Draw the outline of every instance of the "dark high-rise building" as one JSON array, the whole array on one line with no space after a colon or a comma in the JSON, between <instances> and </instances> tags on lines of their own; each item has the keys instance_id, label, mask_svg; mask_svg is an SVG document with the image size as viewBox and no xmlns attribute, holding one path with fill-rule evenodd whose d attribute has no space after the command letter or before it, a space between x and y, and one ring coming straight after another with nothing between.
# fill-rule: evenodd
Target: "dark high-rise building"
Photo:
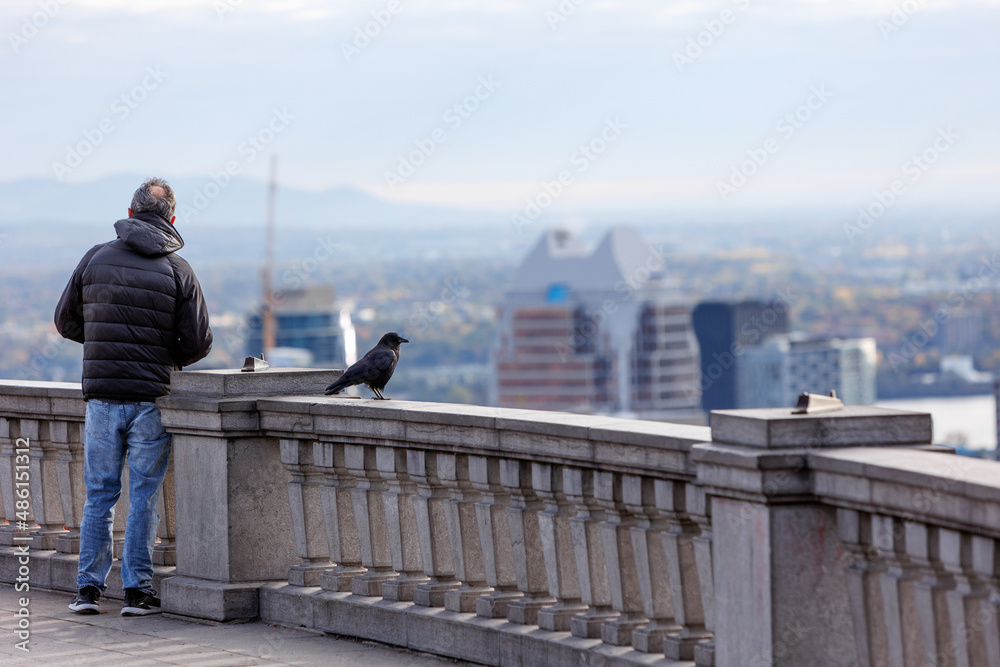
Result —
<instances>
[{"instance_id":1,"label":"dark high-rise building","mask_svg":"<svg viewBox=\"0 0 1000 667\"><path fill-rule=\"evenodd\" d=\"M770 335L787 333L789 329L787 304L779 300L768 302L757 300L749 300L740 302L702 302L695 307L692 314L694 331L700 347L700 385L703 411L737 408L737 385L738 361L744 347L757 345Z\"/></svg>"},{"instance_id":2,"label":"dark high-rise building","mask_svg":"<svg viewBox=\"0 0 1000 667\"><path fill-rule=\"evenodd\" d=\"M277 348L270 353L280 359L295 358L290 352L297 350L307 352L307 363L292 361L280 361L279 365L311 365L317 367L343 368L353 362L355 357L354 329L348 311L335 304L335 292L333 286L320 285L284 291L274 309ZM262 354L262 318L253 316L248 320L251 330L247 342L247 354L255 356Z\"/></svg>"}]
</instances>

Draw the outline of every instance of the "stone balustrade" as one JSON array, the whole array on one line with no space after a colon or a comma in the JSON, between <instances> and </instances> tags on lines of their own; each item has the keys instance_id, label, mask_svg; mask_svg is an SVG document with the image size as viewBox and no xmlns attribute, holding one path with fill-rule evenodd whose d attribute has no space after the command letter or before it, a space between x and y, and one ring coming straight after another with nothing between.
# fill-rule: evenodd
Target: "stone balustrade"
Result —
<instances>
[{"instance_id":1,"label":"stone balustrade","mask_svg":"<svg viewBox=\"0 0 1000 667\"><path fill-rule=\"evenodd\" d=\"M1000 551L1000 464L949 456L930 445L929 415L859 407L820 415L791 415L789 409L713 412L711 428L536 411L318 396L339 372L276 369L262 373L216 371L176 373L171 396L159 400L166 426L174 435L173 484L164 495L157 564L163 601L165 612L223 622L255 618L382 642L488 665L927 665L1000 665ZM19 533L16 520L0 529L0 578L12 582L17 570L14 544L30 543L32 584L66 590L74 588L82 489L82 400L75 385L4 383L0 383L0 489L6 518L14 517L14 442L31 436L31 520Z\"/></svg>"},{"instance_id":2,"label":"stone balustrade","mask_svg":"<svg viewBox=\"0 0 1000 667\"><path fill-rule=\"evenodd\" d=\"M815 454L810 461L816 492L824 503L837 508L837 532L848 556L847 589L854 627L864 629L854 635L860 662L874 665L932 665L944 667L1000 666L1000 548L1000 481L996 464L960 457L943 458L930 454L902 455L893 451L861 449Z\"/></svg>"},{"instance_id":3,"label":"stone balustrade","mask_svg":"<svg viewBox=\"0 0 1000 667\"><path fill-rule=\"evenodd\" d=\"M627 421L609 418L478 407L300 397L259 399L256 403L262 432L279 443L292 507L291 520L299 557L319 571L310 586L296 573L306 562L291 566L286 583L261 586L259 614L267 620L308 625L329 632L388 642L490 664L500 664L502 654L530 665L544 660L577 664L582 656L663 656L667 640L674 659L692 661L696 645L711 637L705 625L693 538L702 533L686 512L687 487L696 479L690 448L710 438L709 428ZM326 480L312 492L329 500L303 508L305 468L310 465ZM671 599L676 594L687 613L679 623ZM680 553L680 561L667 566L667 553ZM343 563L345 543L357 554ZM176 394L163 403L169 414Z\"/></svg>"},{"instance_id":4,"label":"stone balustrade","mask_svg":"<svg viewBox=\"0 0 1000 667\"><path fill-rule=\"evenodd\" d=\"M78 383L15 382L0 379L0 505L5 523L0 530L0 581L15 582L20 564L17 553L27 547L31 555L29 584L59 590L76 591L80 528L85 500L83 434L85 406ZM154 586L171 573L175 560L173 472L170 466L157 508L160 519L153 556L155 575ZM123 470L123 495L116 505L113 529L115 558L120 560L128 509L128 469ZM108 582L110 597L121 597L120 561L115 560ZM19 441L27 445L29 456L28 469L21 472L15 452ZM27 473L28 487L23 510L17 505L19 473Z\"/></svg>"}]
</instances>

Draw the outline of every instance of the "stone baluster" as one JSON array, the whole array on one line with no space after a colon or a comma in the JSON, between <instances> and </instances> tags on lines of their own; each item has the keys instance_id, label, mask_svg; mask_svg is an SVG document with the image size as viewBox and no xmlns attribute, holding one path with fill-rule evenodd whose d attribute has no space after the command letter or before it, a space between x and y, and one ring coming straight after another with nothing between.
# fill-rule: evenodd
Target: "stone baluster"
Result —
<instances>
[{"instance_id":1,"label":"stone baluster","mask_svg":"<svg viewBox=\"0 0 1000 667\"><path fill-rule=\"evenodd\" d=\"M851 611L859 664L864 666L889 665L889 659L883 609L883 600L880 590L880 580L887 568L873 542L871 514L841 508L837 510L838 534L843 545L852 558L846 569L846 583Z\"/></svg>"},{"instance_id":2,"label":"stone baluster","mask_svg":"<svg viewBox=\"0 0 1000 667\"><path fill-rule=\"evenodd\" d=\"M173 457L170 458L156 509L161 517L157 530L158 541L154 546L152 556L153 565L166 566L176 566L176 527L174 473Z\"/></svg>"},{"instance_id":3,"label":"stone baluster","mask_svg":"<svg viewBox=\"0 0 1000 667\"><path fill-rule=\"evenodd\" d=\"M658 511L662 513L669 529L662 533L663 549L667 564L667 570L674 621L680 628L679 632L666 635L663 640L663 651L671 660L693 660L696 647L701 646L712 637L706 626L705 608L702 596L696 549L699 527L688 513L689 484L666 480L655 480L654 485L654 502ZM640 628L640 636L645 635L646 628Z\"/></svg>"},{"instance_id":4,"label":"stone baluster","mask_svg":"<svg viewBox=\"0 0 1000 667\"><path fill-rule=\"evenodd\" d=\"M972 539L970 535L942 528L938 530L940 560L943 566L955 583L954 588L946 592L951 644L943 647L944 651L954 655L955 667L974 667L988 664L984 639L985 625L979 614L983 601L988 599L988 591L972 568Z\"/></svg>"},{"instance_id":5,"label":"stone baluster","mask_svg":"<svg viewBox=\"0 0 1000 667\"><path fill-rule=\"evenodd\" d=\"M706 633L709 637L694 646L694 659L697 667L713 667L715 647L713 635L714 629L714 577L712 557L712 531L711 498L702 487L695 484L687 484L685 490L685 498L687 513L697 526L698 532L692 543L697 573L697 586L699 590ZM671 648L665 645L665 653Z\"/></svg>"},{"instance_id":6,"label":"stone baluster","mask_svg":"<svg viewBox=\"0 0 1000 667\"><path fill-rule=\"evenodd\" d=\"M487 618L506 618L509 602L524 597L517 587L507 509L510 504L510 497L500 484L500 462L497 458L480 456L469 456L469 479L475 489L481 493L481 499L475 506L478 529L487 584L494 589L491 594L482 596L476 600L476 615Z\"/></svg>"},{"instance_id":7,"label":"stone baluster","mask_svg":"<svg viewBox=\"0 0 1000 667\"><path fill-rule=\"evenodd\" d=\"M414 511L424 573L430 580L418 586L413 593L413 602L418 605L432 607L443 607L445 603L445 593L458 588L461 584L455 578L448 531L445 505L451 495L438 478L436 453L422 450L408 449L407 454L407 468L410 478L416 483L418 492L413 498Z\"/></svg>"},{"instance_id":8,"label":"stone baluster","mask_svg":"<svg viewBox=\"0 0 1000 667\"><path fill-rule=\"evenodd\" d=\"M58 480L64 525L69 531L57 536L55 548L59 552L69 554L78 554L80 542L80 527L86 496L86 490L84 476L84 448L82 440L83 423L77 422L52 422L50 426L50 437L57 452L55 467Z\"/></svg>"},{"instance_id":9,"label":"stone baluster","mask_svg":"<svg viewBox=\"0 0 1000 667\"><path fill-rule=\"evenodd\" d=\"M2 533L3 529L7 528L6 521L6 513L4 501L4 496L2 488L2 483L0 483L0 539L2 539ZM0 419L0 428L5 426L9 428L5 420ZM2 463L0 463L0 474L1 476L4 470ZM6 437L0 434L0 441ZM6 439L9 439L9 434L8 432ZM0 460L2 460L2 455L0 455Z\"/></svg>"},{"instance_id":10,"label":"stone baluster","mask_svg":"<svg viewBox=\"0 0 1000 667\"><path fill-rule=\"evenodd\" d=\"M600 525L606 517L594 497L593 470L569 467L564 467L563 472L563 486L566 497L571 502L576 513L569 520L571 537L573 545L582 602L588 606L587 612L571 617L571 631L574 636L586 638L600 638L602 623L619 615L612 607Z\"/></svg>"},{"instance_id":11,"label":"stone baluster","mask_svg":"<svg viewBox=\"0 0 1000 667\"><path fill-rule=\"evenodd\" d=\"M461 583L460 587L445 593L445 609L457 612L475 612L477 599L493 591L487 584L475 505L481 498L481 494L472 486L469 476L469 463L467 455L444 454L438 453L437 458L438 476L451 493L451 497L444 505L455 576Z\"/></svg>"},{"instance_id":12,"label":"stone baluster","mask_svg":"<svg viewBox=\"0 0 1000 667\"><path fill-rule=\"evenodd\" d=\"M65 532L56 463L59 455L50 438L50 422L27 419L20 419L18 437L30 441L30 481L31 503L38 528L30 533L32 548L42 550L54 550L57 537Z\"/></svg>"},{"instance_id":13,"label":"stone baluster","mask_svg":"<svg viewBox=\"0 0 1000 667\"><path fill-rule=\"evenodd\" d=\"M914 583L919 575L906 553L905 532L901 521L890 516L872 515L873 543L887 566L880 576L881 589L890 667L923 667L924 661L914 594Z\"/></svg>"},{"instance_id":14,"label":"stone baluster","mask_svg":"<svg viewBox=\"0 0 1000 667\"><path fill-rule=\"evenodd\" d=\"M980 602L978 613L979 624L982 628L985 658L983 664L989 667L1000 667L1000 549L997 549L996 542L993 538L973 535L971 548L972 554L971 562L974 573L985 583L987 595Z\"/></svg>"},{"instance_id":15,"label":"stone baluster","mask_svg":"<svg viewBox=\"0 0 1000 667\"><path fill-rule=\"evenodd\" d=\"M626 646L631 644L633 631L649 622L642 612L642 601L634 552L631 539L631 529L637 525L638 519L629 512L623 501L621 474L599 470L595 474L595 496L605 511L606 518L601 527L613 608L621 613L618 617L602 624L601 638L606 643L616 646Z\"/></svg>"},{"instance_id":16,"label":"stone baluster","mask_svg":"<svg viewBox=\"0 0 1000 667\"><path fill-rule=\"evenodd\" d=\"M336 592L352 591L352 579L365 573L366 569L362 566L357 527L354 516L352 493L357 481L347 473L344 458L344 445L330 442L315 442L313 446L313 458L315 467L323 474L326 484L319 489L325 524L330 557L336 566L320 575L320 586L325 590Z\"/></svg>"},{"instance_id":17,"label":"stone baluster","mask_svg":"<svg viewBox=\"0 0 1000 667\"><path fill-rule=\"evenodd\" d=\"M23 455L16 452L18 435L18 421L0 417L0 494L3 498L3 508L8 525L0 527L0 546L8 546L25 544L25 540L35 525L33 509L30 497L27 510L18 509L15 481L17 472L28 472L30 485L30 454L27 460L17 460L17 457ZM18 466L28 466L28 470L17 471Z\"/></svg>"},{"instance_id":18,"label":"stone baluster","mask_svg":"<svg viewBox=\"0 0 1000 667\"><path fill-rule=\"evenodd\" d=\"M679 625L681 631L664 637L663 650L667 657L676 660L693 660L695 648L711 637L707 629L696 553L696 539L700 530L687 511L688 484L674 481L656 480L654 484L655 506L662 512L669 527L661 536L666 560L666 568L675 623Z\"/></svg>"},{"instance_id":19,"label":"stone baluster","mask_svg":"<svg viewBox=\"0 0 1000 667\"><path fill-rule=\"evenodd\" d=\"M126 461L123 467L121 479L120 496L113 510L112 533L113 553L113 557L120 560L123 556L125 534L126 530L128 513L130 509L129 486L129 468Z\"/></svg>"},{"instance_id":20,"label":"stone baluster","mask_svg":"<svg viewBox=\"0 0 1000 667\"><path fill-rule=\"evenodd\" d=\"M286 486L290 505L292 528L297 554L302 562L289 569L288 578L289 583L296 586L319 586L321 576L333 567L330 561L328 545L325 539L324 520L319 493L323 483L322 475L314 465L312 444L308 441L296 439L280 439L279 446L281 464L292 475Z\"/></svg>"},{"instance_id":21,"label":"stone baluster","mask_svg":"<svg viewBox=\"0 0 1000 667\"><path fill-rule=\"evenodd\" d=\"M573 513L563 491L563 476L556 466L540 463L532 463L532 486L544 505L538 515L538 519L549 593L557 599L556 604L539 610L537 620L539 627L552 631L571 631L573 617L587 611L587 606L582 601L569 520Z\"/></svg>"},{"instance_id":22,"label":"stone baluster","mask_svg":"<svg viewBox=\"0 0 1000 667\"><path fill-rule=\"evenodd\" d=\"M918 522L906 521L904 525L907 555L922 577L914 583L914 596L925 660L936 667L955 667L954 644L951 636L946 593L955 586L955 582L942 565L939 552L940 542L938 528Z\"/></svg>"},{"instance_id":23,"label":"stone baluster","mask_svg":"<svg viewBox=\"0 0 1000 667\"><path fill-rule=\"evenodd\" d=\"M548 583L540 529L539 514L544 505L532 489L532 471L530 462L511 459L500 459L500 483L510 495L512 504L506 509L512 549L512 556L518 589L524 596L509 603L507 614L508 622L524 625L536 625L539 610L556 603L555 599L549 595Z\"/></svg>"},{"instance_id":24,"label":"stone baluster","mask_svg":"<svg viewBox=\"0 0 1000 667\"><path fill-rule=\"evenodd\" d=\"M344 445L345 464L349 474L357 480L357 484L351 491L362 561L367 570L364 574L354 578L352 582L352 594L369 597L381 596L384 583L399 576L392 568L392 556L389 549L388 534L382 496L388 486L378 473L374 448L369 445Z\"/></svg>"},{"instance_id":25,"label":"stone baluster","mask_svg":"<svg viewBox=\"0 0 1000 667\"><path fill-rule=\"evenodd\" d=\"M683 512L683 484L632 475L622 475L622 500L630 515L637 518L637 523L630 529L630 533L643 615L650 621L632 632L631 643L636 650L645 653L661 653L664 648L664 640L668 634L679 635L683 628L676 622L671 590L675 581L680 585L677 557L687 554L679 554L676 543L669 541L674 553L668 555L664 538L671 528L666 515L671 513L674 523L679 523L679 512ZM658 504L656 496L657 490L672 496ZM676 492L681 495L679 510L675 510L676 503L671 494ZM689 652L685 659L690 659L695 641L690 641ZM660 508L660 503L668 506L665 510ZM677 585L678 593L683 586Z\"/></svg>"},{"instance_id":26,"label":"stone baluster","mask_svg":"<svg viewBox=\"0 0 1000 667\"><path fill-rule=\"evenodd\" d=\"M6 418L0 416L0 529L5 528L6 514L6 508L3 490L4 488L3 475L8 472L4 464L5 456L3 452L5 445L11 444L10 431L10 421Z\"/></svg>"},{"instance_id":27,"label":"stone baluster","mask_svg":"<svg viewBox=\"0 0 1000 667\"><path fill-rule=\"evenodd\" d=\"M406 449L394 447L376 447L376 464L381 475L389 487L383 495L383 505L387 524L388 538L393 567L400 575L396 578L385 582L382 587L382 597L396 601L411 601L416 587L429 582L429 577L424 574L420 550L413 498L417 489L407 473Z\"/></svg>"}]
</instances>

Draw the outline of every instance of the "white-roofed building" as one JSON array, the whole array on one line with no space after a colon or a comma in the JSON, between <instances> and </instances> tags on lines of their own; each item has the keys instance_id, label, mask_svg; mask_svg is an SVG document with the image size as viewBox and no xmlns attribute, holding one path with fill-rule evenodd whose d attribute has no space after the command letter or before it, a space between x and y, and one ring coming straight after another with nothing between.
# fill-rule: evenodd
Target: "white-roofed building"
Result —
<instances>
[{"instance_id":1,"label":"white-roofed building","mask_svg":"<svg viewBox=\"0 0 1000 667\"><path fill-rule=\"evenodd\" d=\"M659 250L649 247L629 228L615 228L609 231L593 251L588 251L566 229L548 230L525 259L499 311L499 327L494 351L495 379L493 400L499 406L562 410L588 413L633 414L640 417L694 419L700 416L697 344L691 327L690 304L666 278L664 259Z\"/></svg>"}]
</instances>

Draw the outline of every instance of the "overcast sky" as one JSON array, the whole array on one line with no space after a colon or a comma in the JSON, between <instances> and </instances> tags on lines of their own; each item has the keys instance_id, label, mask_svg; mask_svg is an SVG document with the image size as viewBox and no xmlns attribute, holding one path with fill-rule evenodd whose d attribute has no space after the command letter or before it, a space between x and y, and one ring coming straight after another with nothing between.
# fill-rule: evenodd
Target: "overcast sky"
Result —
<instances>
[{"instance_id":1,"label":"overcast sky","mask_svg":"<svg viewBox=\"0 0 1000 667\"><path fill-rule=\"evenodd\" d=\"M852 1L714 0L699 2L568 0L378 0L336 3L312 0L5 0L0 5L0 78L0 181L39 178L83 182L122 172L198 177L233 166L252 178L266 178L268 152L279 154L282 183L310 189L349 185L398 200L514 210L545 191L541 183L565 177L561 203L628 208L690 207L723 208L817 205L856 209L900 180L905 202L995 208L1000 202L1000 1L862 0ZM924 152L932 164L907 162ZM68 148L88 153L77 163Z\"/></svg>"}]
</instances>

